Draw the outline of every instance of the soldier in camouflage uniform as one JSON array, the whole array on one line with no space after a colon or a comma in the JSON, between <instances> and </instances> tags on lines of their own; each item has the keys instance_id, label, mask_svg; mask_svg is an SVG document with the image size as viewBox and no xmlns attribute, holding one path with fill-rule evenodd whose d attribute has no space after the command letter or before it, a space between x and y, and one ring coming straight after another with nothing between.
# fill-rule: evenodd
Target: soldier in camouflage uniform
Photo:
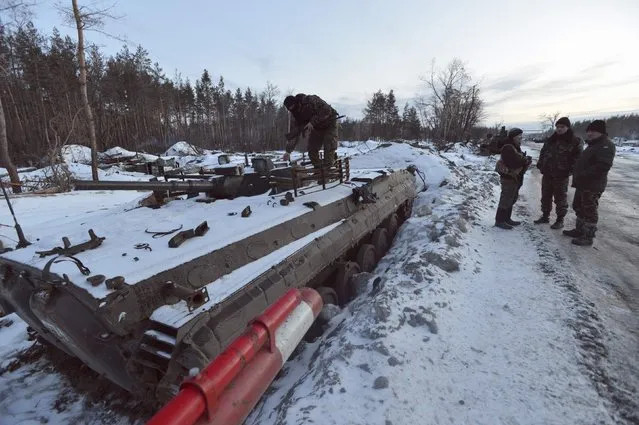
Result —
<instances>
[{"instance_id":1,"label":"soldier in camouflage uniform","mask_svg":"<svg viewBox=\"0 0 639 425\"><path fill-rule=\"evenodd\" d=\"M501 193L495 218L495 226L507 230L512 230L514 226L518 226L522 223L512 219L513 206L517 202L520 189L523 183L524 175L531 163L531 157L526 155L521 149L521 144L523 132L520 128L512 128L507 135L507 138L501 150L500 158L497 162L496 166L496 170L500 176Z\"/></svg>"},{"instance_id":2,"label":"soldier in camouflage uniform","mask_svg":"<svg viewBox=\"0 0 639 425\"><path fill-rule=\"evenodd\" d=\"M290 159L290 154L296 146L300 138L308 137L308 155L315 168L322 168L319 152L324 147L324 166L332 166L336 160L337 138L337 112L331 106L318 96L300 93L295 96L287 96L284 101L284 106L291 112L292 118L291 125L292 131L287 134L287 140L285 160Z\"/></svg>"},{"instance_id":3,"label":"soldier in camouflage uniform","mask_svg":"<svg viewBox=\"0 0 639 425\"><path fill-rule=\"evenodd\" d=\"M578 159L574 167L572 185L576 190L573 202L573 208L577 217L576 228L562 233L573 238L572 243L577 245L586 246L591 246L597 229L598 217L598 202L607 185L607 175L612 166L616 152L616 147L607 137L605 121L595 119L587 128L587 146Z\"/></svg>"},{"instance_id":4,"label":"soldier in camouflage uniform","mask_svg":"<svg viewBox=\"0 0 639 425\"><path fill-rule=\"evenodd\" d=\"M568 189L569 177L572 173L576 161L583 149L583 143L581 139L574 135L570 121L567 117L562 117L555 123L556 131L546 141L541 150L537 166L543 176L541 192L541 204L542 216L533 222L537 224L548 223L552 208L553 196L555 201L557 218L551 229L561 229L564 225L564 218L568 210Z\"/></svg>"}]
</instances>

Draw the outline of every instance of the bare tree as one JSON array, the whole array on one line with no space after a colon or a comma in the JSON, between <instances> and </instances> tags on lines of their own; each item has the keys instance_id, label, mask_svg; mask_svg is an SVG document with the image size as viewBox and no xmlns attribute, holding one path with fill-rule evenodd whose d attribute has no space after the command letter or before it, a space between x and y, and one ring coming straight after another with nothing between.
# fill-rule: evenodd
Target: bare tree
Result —
<instances>
[{"instance_id":1,"label":"bare tree","mask_svg":"<svg viewBox=\"0 0 639 425\"><path fill-rule=\"evenodd\" d=\"M76 0L72 0L73 9L78 35L78 43L77 48L80 70L79 83L85 111L88 123L91 149L91 154L92 180L98 181L98 171L97 142L95 124L91 107L89 101L87 89L87 76L85 56L84 45L84 35L83 31L86 23L93 17L89 14L83 14L81 13Z\"/></svg>"},{"instance_id":2,"label":"bare tree","mask_svg":"<svg viewBox=\"0 0 639 425\"><path fill-rule=\"evenodd\" d=\"M72 13L69 13L67 9L58 4L57 6L68 23L74 23L78 34L77 54L80 70L79 80L81 95L87 120L91 151L92 165L92 180L98 180L98 171L97 143L96 128L92 109L89 100L87 86L87 69L85 53L85 43L84 36L85 30L95 31L116 39L126 42L126 40L108 34L102 30L105 18L116 19L120 19L108 13L112 7L101 9L89 9L83 6L79 6L77 0L72 0Z\"/></svg>"},{"instance_id":3,"label":"bare tree","mask_svg":"<svg viewBox=\"0 0 639 425\"><path fill-rule=\"evenodd\" d=\"M453 143L467 138L473 126L480 122L483 117L483 102L480 96L480 88L478 83L474 83L471 76L460 59L454 58L444 70L437 70L433 60L430 76L421 78L427 92L417 97L417 104L425 126L429 129L434 142L440 148L449 143Z\"/></svg>"},{"instance_id":4,"label":"bare tree","mask_svg":"<svg viewBox=\"0 0 639 425\"><path fill-rule=\"evenodd\" d=\"M7 169L12 187L14 193L19 193L22 191L20 179L17 170L10 157L8 147L8 141L5 116L1 98L0 96L0 163Z\"/></svg>"},{"instance_id":5,"label":"bare tree","mask_svg":"<svg viewBox=\"0 0 639 425\"><path fill-rule=\"evenodd\" d=\"M540 124L545 135L552 132L556 122L561 114L560 110L551 114L549 113L539 115Z\"/></svg>"},{"instance_id":6,"label":"bare tree","mask_svg":"<svg viewBox=\"0 0 639 425\"><path fill-rule=\"evenodd\" d=\"M9 144L8 140L6 119L1 96L0 97L0 164L7 169L13 192L19 194L22 190L20 178L17 169L12 160L9 153ZM2 36L4 31L4 24L1 18L2 14L8 14L12 15L13 21L17 23L18 25L30 16L31 11L30 9L35 3L20 0L0 0L0 36ZM0 80L8 73L5 67L5 60L0 54Z\"/></svg>"}]
</instances>

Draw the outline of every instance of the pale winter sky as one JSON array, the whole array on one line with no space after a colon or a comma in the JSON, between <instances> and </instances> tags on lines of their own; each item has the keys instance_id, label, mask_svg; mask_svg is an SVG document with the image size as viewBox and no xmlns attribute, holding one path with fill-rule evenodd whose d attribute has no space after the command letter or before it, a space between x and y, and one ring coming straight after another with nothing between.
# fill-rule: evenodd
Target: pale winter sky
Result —
<instances>
[{"instance_id":1,"label":"pale winter sky","mask_svg":"<svg viewBox=\"0 0 639 425\"><path fill-rule=\"evenodd\" d=\"M247 0L243 1L209 0L116 0L113 13L125 16L119 21L107 23L106 31L125 36L135 45L140 43L172 78L177 70L194 81L206 67L216 78L221 74L232 88L237 86L263 89L267 80L277 85L284 95L289 91L318 94L349 116L359 117L367 99L376 91L394 89L401 109L420 89L420 76L429 73L431 59L443 66L454 57L462 59L475 77L481 80L488 113L487 125L503 120L506 124L535 123L540 113L560 111L573 117L594 117L611 112L639 110L639 24L639 0L395 0L327 0L308 2L296 0ZM39 0L36 25L49 32L54 26L76 38L72 29L64 27L52 0ZM88 33L88 40L102 45L107 53L114 54L122 44L95 33ZM110 5L114 2L79 0L80 4ZM71 0L62 0L62 4L71 6Z\"/></svg>"}]
</instances>

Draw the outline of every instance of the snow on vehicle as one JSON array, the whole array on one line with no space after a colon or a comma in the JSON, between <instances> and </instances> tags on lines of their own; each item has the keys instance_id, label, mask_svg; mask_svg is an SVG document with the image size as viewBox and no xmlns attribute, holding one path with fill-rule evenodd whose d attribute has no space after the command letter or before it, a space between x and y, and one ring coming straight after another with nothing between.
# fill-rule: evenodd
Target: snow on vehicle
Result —
<instances>
[{"instance_id":1,"label":"snow on vehicle","mask_svg":"<svg viewBox=\"0 0 639 425\"><path fill-rule=\"evenodd\" d=\"M0 255L0 305L7 312L14 311L43 338L133 394L163 403L175 396L186 383L201 380L204 370L218 378L205 407L209 414L234 381L249 380L238 388L248 388L248 410L227 417L242 420L269 384L293 349L280 347L277 334L295 346L317 316L319 305L310 291L315 291L322 303L345 304L356 295L352 276L361 271L371 271L387 250L402 221L410 215L415 192L415 169L362 172L350 179L348 167L339 162L336 168L321 173L322 184L304 186L302 181L317 180L317 175L305 177L305 168L286 167L277 174L268 162L248 173L230 173L221 184L219 174L203 181L161 182L76 182L85 189L120 189L153 191L156 199L163 194L187 193L187 199L140 204L132 208L110 209L103 214L64 223L37 238L31 245ZM266 325L266 340L251 346L230 367L228 361L255 324L275 314L279 319ZM239 375L252 360L270 363L271 374ZM247 352L279 349L280 364ZM305 314L299 313L303 301L311 306ZM301 320L297 325L290 323L292 316Z\"/></svg>"}]
</instances>

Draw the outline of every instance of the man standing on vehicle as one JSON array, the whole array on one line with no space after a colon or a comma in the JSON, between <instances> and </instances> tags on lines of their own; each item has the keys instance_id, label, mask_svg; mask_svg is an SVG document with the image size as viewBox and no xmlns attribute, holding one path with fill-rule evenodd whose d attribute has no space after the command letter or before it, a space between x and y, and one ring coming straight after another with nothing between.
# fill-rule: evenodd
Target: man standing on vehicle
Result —
<instances>
[{"instance_id":1,"label":"man standing on vehicle","mask_svg":"<svg viewBox=\"0 0 639 425\"><path fill-rule=\"evenodd\" d=\"M337 121L338 115L334 108L318 96L300 93L295 96L287 96L284 101L284 105L292 115L291 126L292 130L286 136L288 142L286 146L286 152L283 160L290 160L290 154L296 146L301 137L308 137L308 154L314 168L322 168L322 162L319 155L319 150L324 147L324 165L328 167L332 166L336 160L337 138Z\"/></svg>"},{"instance_id":2,"label":"man standing on vehicle","mask_svg":"<svg viewBox=\"0 0 639 425\"><path fill-rule=\"evenodd\" d=\"M612 166L616 152L616 147L607 137L605 121L601 120L595 120L587 126L587 147L581 154L575 164L573 174L572 185L576 190L572 206L577 216L576 228L562 233L574 238L571 243L582 246L589 246L593 244L598 222L598 202L607 185L607 175Z\"/></svg>"},{"instance_id":3,"label":"man standing on vehicle","mask_svg":"<svg viewBox=\"0 0 639 425\"><path fill-rule=\"evenodd\" d=\"M563 116L555 124L556 131L547 139L542 148L538 159L537 166L542 175L541 204L542 216L533 222L536 224L549 223L549 219L552 208L553 196L555 201L557 218L551 229L561 229L564 225L564 218L568 210L568 189L569 177L572 173L576 161L583 149L583 143L581 139L574 135L569 118Z\"/></svg>"}]
</instances>

